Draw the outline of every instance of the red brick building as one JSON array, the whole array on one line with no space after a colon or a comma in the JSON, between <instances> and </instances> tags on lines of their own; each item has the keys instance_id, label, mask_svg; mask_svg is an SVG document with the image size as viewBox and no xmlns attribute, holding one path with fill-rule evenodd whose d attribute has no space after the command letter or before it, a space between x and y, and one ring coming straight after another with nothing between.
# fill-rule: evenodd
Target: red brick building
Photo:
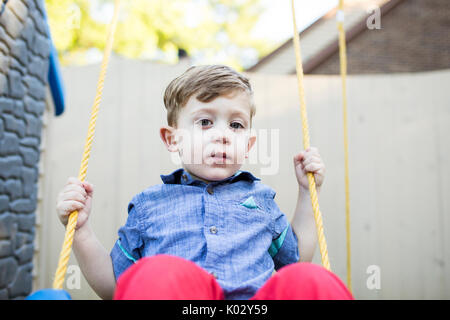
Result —
<instances>
[{"instance_id":1,"label":"red brick building","mask_svg":"<svg viewBox=\"0 0 450 320\"><path fill-rule=\"evenodd\" d=\"M450 68L450 0L371 0L367 1L355 0L347 0L345 10L345 24L347 44L348 74L413 72L436 70ZM304 71L307 74L339 74L339 64L338 39L336 24L336 9L333 9L306 29L300 33ZM295 73L295 59L292 38L246 71L259 72L289 74ZM371 28L374 24L376 17L381 28Z\"/></svg>"}]
</instances>

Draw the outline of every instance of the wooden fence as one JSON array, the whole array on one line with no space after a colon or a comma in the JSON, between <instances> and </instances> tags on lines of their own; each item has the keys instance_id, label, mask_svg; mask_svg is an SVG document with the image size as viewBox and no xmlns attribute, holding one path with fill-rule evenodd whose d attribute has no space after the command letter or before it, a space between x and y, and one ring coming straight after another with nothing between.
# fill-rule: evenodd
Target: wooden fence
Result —
<instances>
[{"instance_id":1,"label":"wooden fence","mask_svg":"<svg viewBox=\"0 0 450 320\"><path fill-rule=\"evenodd\" d=\"M450 130L450 69L431 73L348 76L350 154L350 181L353 277L353 290L356 297L362 299L450 299ZM167 121L162 96L167 83L186 69L186 65L171 66L114 58L108 72L87 179L95 185L93 209L90 223L104 246L110 251L116 239L118 228L125 223L128 203L133 195L151 185L161 183L159 174L166 174L179 167L161 142L158 130ZM98 65L65 68L63 74L67 91L67 108L62 118L49 117L45 133L46 151L42 159L42 202L37 239L35 288L50 288L63 238L63 229L55 213L56 196L69 176L77 176L99 69ZM295 76L248 74L254 87L257 110L254 124L258 139L250 161L242 167L252 172L277 191L276 201L284 213L291 219L295 207L297 188L292 156L302 150L299 103ZM346 276L344 168L342 114L339 76L307 76L305 80L312 146L318 147L326 165L326 177L319 200L323 216L332 269L345 282ZM97 299L83 277L79 286L73 277L78 271L76 261L72 256L70 292L75 299ZM320 263L318 249L313 262Z\"/></svg>"}]
</instances>

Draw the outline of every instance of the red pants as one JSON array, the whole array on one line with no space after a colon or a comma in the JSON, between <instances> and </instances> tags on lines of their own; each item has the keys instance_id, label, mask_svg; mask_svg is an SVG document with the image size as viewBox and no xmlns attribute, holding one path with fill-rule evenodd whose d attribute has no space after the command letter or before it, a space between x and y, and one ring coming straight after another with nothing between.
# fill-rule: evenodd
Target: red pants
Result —
<instances>
[{"instance_id":1,"label":"red pants","mask_svg":"<svg viewBox=\"0 0 450 320\"><path fill-rule=\"evenodd\" d=\"M213 276L193 262L179 257L168 255L157 255L141 259L122 274L119 278L114 296L114 300L219 300L224 299L224 294L220 286ZM338 277L320 266L308 263L295 263L282 268L265 283L250 300L344 300L353 299L352 295Z\"/></svg>"}]
</instances>

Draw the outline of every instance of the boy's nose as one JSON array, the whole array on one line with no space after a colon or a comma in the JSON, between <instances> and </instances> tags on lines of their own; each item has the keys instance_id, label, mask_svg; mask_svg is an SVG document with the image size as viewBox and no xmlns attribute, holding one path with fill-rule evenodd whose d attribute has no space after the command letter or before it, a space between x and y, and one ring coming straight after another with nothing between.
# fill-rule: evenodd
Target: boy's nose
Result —
<instances>
[{"instance_id":1,"label":"boy's nose","mask_svg":"<svg viewBox=\"0 0 450 320\"><path fill-rule=\"evenodd\" d=\"M214 130L214 132L212 132L212 136L211 140L216 143L229 144L230 144L231 140L228 132L226 131L228 130Z\"/></svg>"},{"instance_id":2,"label":"boy's nose","mask_svg":"<svg viewBox=\"0 0 450 320\"><path fill-rule=\"evenodd\" d=\"M216 135L216 137L212 140L215 142L225 144L229 144L230 142L230 138L225 134L218 134L220 135Z\"/></svg>"}]
</instances>

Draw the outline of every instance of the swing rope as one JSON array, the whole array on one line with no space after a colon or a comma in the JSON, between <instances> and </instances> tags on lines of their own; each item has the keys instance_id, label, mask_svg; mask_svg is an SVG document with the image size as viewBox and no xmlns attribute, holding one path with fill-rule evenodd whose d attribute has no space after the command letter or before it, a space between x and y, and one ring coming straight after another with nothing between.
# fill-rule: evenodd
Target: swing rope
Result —
<instances>
[{"instance_id":1,"label":"swing rope","mask_svg":"<svg viewBox=\"0 0 450 320\"><path fill-rule=\"evenodd\" d=\"M350 227L350 206L349 183L349 163L348 140L347 108L346 80L347 70L346 42L344 24L344 0L339 0L337 15L337 26L339 34L339 45L340 67L340 71L342 86L342 95L343 117L344 143L345 169L345 193L346 201L345 199L346 233L347 261L347 285L350 292L352 291L351 272L351 245L350 238L351 234Z\"/></svg>"},{"instance_id":2,"label":"swing rope","mask_svg":"<svg viewBox=\"0 0 450 320\"><path fill-rule=\"evenodd\" d=\"M122 0L116 0L115 5L114 14L110 25L102 62L100 74L98 79L96 93L91 112L91 116L86 140L80 168L78 178L80 181L84 181L87 173L88 163L93 141L97 117L102 96L105 78L110 55L112 50L114 35L116 29L118 18L120 2ZM62 289L67 268L71 252L78 215L78 211L74 211L69 216L62 248L53 284L53 289Z\"/></svg>"},{"instance_id":3,"label":"swing rope","mask_svg":"<svg viewBox=\"0 0 450 320\"><path fill-rule=\"evenodd\" d=\"M292 8L294 33L293 40L295 50L296 62L296 69L298 84L298 89L300 97L300 103L303 137L303 143L304 149L310 148L310 140L305 99L305 95L304 91L302 59L301 57L299 33L297 28L295 14L294 0L291 0ZM328 270L331 271L327 248L323 227L322 215L319 208L316 186L313 173L308 172L307 175L309 186L311 200L313 209L317 232L319 247L323 266Z\"/></svg>"}]
</instances>

